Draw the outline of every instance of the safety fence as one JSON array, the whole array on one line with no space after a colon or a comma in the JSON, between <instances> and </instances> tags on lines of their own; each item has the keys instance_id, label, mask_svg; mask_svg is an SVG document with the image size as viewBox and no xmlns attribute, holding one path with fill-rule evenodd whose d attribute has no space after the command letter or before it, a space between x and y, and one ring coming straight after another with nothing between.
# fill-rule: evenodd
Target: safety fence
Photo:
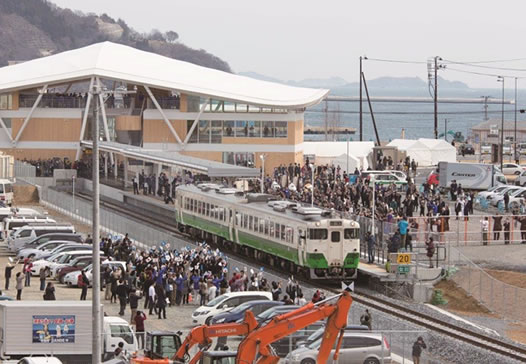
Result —
<instances>
[{"instance_id":1,"label":"safety fence","mask_svg":"<svg viewBox=\"0 0 526 364\"><path fill-rule=\"evenodd\" d=\"M35 178L36 176L36 167L28 163L17 160L15 160L14 163L14 176L17 178Z\"/></svg>"},{"instance_id":2,"label":"safety fence","mask_svg":"<svg viewBox=\"0 0 526 364\"><path fill-rule=\"evenodd\" d=\"M489 310L504 317L523 322L526 321L526 294L526 289L516 286L508 284L491 276L487 271L476 264L454 247L450 248L450 262L455 266L454 270L450 271L452 280L460 287L466 291L468 295L472 297L484 306Z\"/></svg>"}]
</instances>

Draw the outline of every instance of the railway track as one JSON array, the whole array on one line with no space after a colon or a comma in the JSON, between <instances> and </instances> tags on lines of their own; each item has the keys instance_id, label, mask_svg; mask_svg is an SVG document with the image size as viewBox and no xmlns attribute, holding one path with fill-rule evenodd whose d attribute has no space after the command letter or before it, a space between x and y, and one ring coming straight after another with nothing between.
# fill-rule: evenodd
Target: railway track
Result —
<instances>
[{"instance_id":1,"label":"railway track","mask_svg":"<svg viewBox=\"0 0 526 364\"><path fill-rule=\"evenodd\" d=\"M519 361L526 362L526 349L478 332L446 322L431 316L381 298L372 296L357 290L353 295L353 300L363 305L415 324L430 330L478 347L507 357ZM165 230L190 243L193 243L189 236L180 232L166 217L157 216L161 221L156 220L125 205L120 205L100 200L101 207L109 209L122 215L123 214L148 224L157 228ZM90 201L91 196L77 192L77 196ZM248 259L243 256L237 256L234 254L237 258ZM304 281L310 285L314 284L310 281ZM334 288L329 290L338 293Z\"/></svg>"}]
</instances>

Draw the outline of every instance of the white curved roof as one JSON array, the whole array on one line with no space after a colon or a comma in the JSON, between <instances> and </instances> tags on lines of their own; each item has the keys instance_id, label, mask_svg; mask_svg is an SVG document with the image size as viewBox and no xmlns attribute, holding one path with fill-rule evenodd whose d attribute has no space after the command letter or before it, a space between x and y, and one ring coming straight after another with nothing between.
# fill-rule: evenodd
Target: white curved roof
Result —
<instances>
[{"instance_id":1,"label":"white curved roof","mask_svg":"<svg viewBox=\"0 0 526 364\"><path fill-rule=\"evenodd\" d=\"M303 108L318 103L328 94L329 90L294 87L250 78L212 69L173 59L127 46L110 42L103 42L10 66L0 68L0 92L5 92L28 88L86 79L93 76L150 86L156 88L180 91L225 100L237 101L257 105L290 108Z\"/></svg>"}]
</instances>

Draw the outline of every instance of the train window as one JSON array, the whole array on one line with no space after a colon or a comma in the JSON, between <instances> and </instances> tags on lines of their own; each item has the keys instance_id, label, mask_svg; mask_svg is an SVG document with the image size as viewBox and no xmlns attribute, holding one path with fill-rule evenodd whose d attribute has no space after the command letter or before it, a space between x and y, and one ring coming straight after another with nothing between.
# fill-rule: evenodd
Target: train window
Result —
<instances>
[{"instance_id":1,"label":"train window","mask_svg":"<svg viewBox=\"0 0 526 364\"><path fill-rule=\"evenodd\" d=\"M293 242L293 229L291 227L287 226L286 229L286 242L291 243Z\"/></svg>"},{"instance_id":2,"label":"train window","mask_svg":"<svg viewBox=\"0 0 526 364\"><path fill-rule=\"evenodd\" d=\"M193 211L194 207L193 208L194 204L194 203L193 199L188 199L190 200L189 203L189 210L192 211Z\"/></svg>"},{"instance_id":3,"label":"train window","mask_svg":"<svg viewBox=\"0 0 526 364\"><path fill-rule=\"evenodd\" d=\"M274 238L274 236L275 226L273 222L268 221L269 225L269 236L273 238Z\"/></svg>"},{"instance_id":4,"label":"train window","mask_svg":"<svg viewBox=\"0 0 526 364\"><path fill-rule=\"evenodd\" d=\"M259 228L259 221L258 217L254 217L254 225L253 227L255 232L258 232Z\"/></svg>"},{"instance_id":5,"label":"train window","mask_svg":"<svg viewBox=\"0 0 526 364\"><path fill-rule=\"evenodd\" d=\"M208 203L206 203L206 210L205 214L206 216L210 216L210 204Z\"/></svg>"},{"instance_id":6,"label":"train window","mask_svg":"<svg viewBox=\"0 0 526 364\"><path fill-rule=\"evenodd\" d=\"M340 242L340 232L338 231L332 231L331 234L331 242L336 243Z\"/></svg>"},{"instance_id":7,"label":"train window","mask_svg":"<svg viewBox=\"0 0 526 364\"><path fill-rule=\"evenodd\" d=\"M357 229L346 228L345 230L344 228L344 239L358 239L359 237L359 230Z\"/></svg>"},{"instance_id":8,"label":"train window","mask_svg":"<svg viewBox=\"0 0 526 364\"><path fill-rule=\"evenodd\" d=\"M259 233L264 234L265 223L264 219L259 219Z\"/></svg>"},{"instance_id":9,"label":"train window","mask_svg":"<svg viewBox=\"0 0 526 364\"><path fill-rule=\"evenodd\" d=\"M280 238L280 233L281 225L277 223L276 222L275 229L275 238L278 239Z\"/></svg>"},{"instance_id":10,"label":"train window","mask_svg":"<svg viewBox=\"0 0 526 364\"><path fill-rule=\"evenodd\" d=\"M308 229L308 234L309 232L308 238L311 240L326 240L328 236L328 233L327 229Z\"/></svg>"},{"instance_id":11,"label":"train window","mask_svg":"<svg viewBox=\"0 0 526 364\"><path fill-rule=\"evenodd\" d=\"M268 236L269 234L269 222L270 221L266 220L264 222L264 234Z\"/></svg>"},{"instance_id":12,"label":"train window","mask_svg":"<svg viewBox=\"0 0 526 364\"><path fill-rule=\"evenodd\" d=\"M243 228L247 229L248 223L248 216L247 214L243 214Z\"/></svg>"},{"instance_id":13,"label":"train window","mask_svg":"<svg viewBox=\"0 0 526 364\"><path fill-rule=\"evenodd\" d=\"M281 225L281 232L280 230L281 236L281 240L286 240L286 227L283 225Z\"/></svg>"},{"instance_id":14,"label":"train window","mask_svg":"<svg viewBox=\"0 0 526 364\"><path fill-rule=\"evenodd\" d=\"M223 208L219 208L218 206L217 210L218 208L218 217L220 221L224 221L224 210Z\"/></svg>"},{"instance_id":15,"label":"train window","mask_svg":"<svg viewBox=\"0 0 526 364\"><path fill-rule=\"evenodd\" d=\"M249 216L249 230L253 230L253 225L254 227L253 222L253 216Z\"/></svg>"}]
</instances>

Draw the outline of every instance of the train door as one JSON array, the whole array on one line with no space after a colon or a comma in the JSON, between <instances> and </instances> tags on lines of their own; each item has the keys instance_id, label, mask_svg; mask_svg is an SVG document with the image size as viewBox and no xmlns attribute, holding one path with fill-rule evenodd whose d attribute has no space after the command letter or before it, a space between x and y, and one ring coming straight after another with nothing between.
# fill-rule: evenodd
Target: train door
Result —
<instances>
[{"instance_id":1,"label":"train door","mask_svg":"<svg viewBox=\"0 0 526 364\"><path fill-rule=\"evenodd\" d=\"M298 229L298 235L297 233L298 239L297 243L298 249L298 261L300 266L304 266L304 262L306 259L306 255L305 257L306 251L306 233L302 228Z\"/></svg>"},{"instance_id":2,"label":"train door","mask_svg":"<svg viewBox=\"0 0 526 364\"><path fill-rule=\"evenodd\" d=\"M330 229L328 239L328 254L327 258L329 265L333 264L338 265L343 265L343 259L342 257L343 253L343 229Z\"/></svg>"}]
</instances>

